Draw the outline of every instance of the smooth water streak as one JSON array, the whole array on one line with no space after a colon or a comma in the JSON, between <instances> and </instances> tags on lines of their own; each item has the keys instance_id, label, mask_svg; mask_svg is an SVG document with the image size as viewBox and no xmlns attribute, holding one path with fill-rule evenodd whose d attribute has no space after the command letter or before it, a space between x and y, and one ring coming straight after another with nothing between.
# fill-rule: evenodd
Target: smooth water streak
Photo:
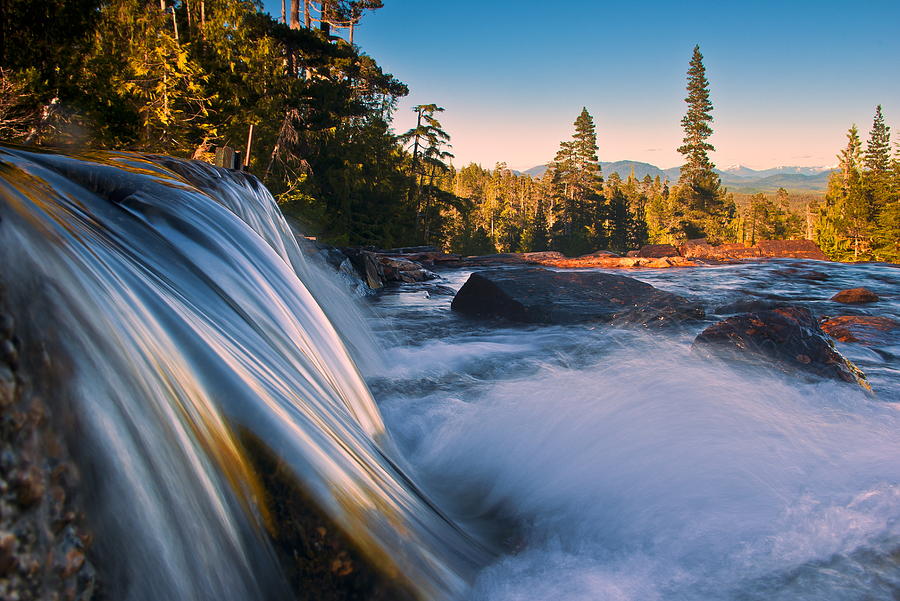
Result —
<instances>
[{"instance_id":1,"label":"smooth water streak","mask_svg":"<svg viewBox=\"0 0 900 601\"><path fill-rule=\"evenodd\" d=\"M290 595L266 533L267 519L262 486L243 441L258 441L289 467L297 483L384 573L403 582L419 598L457 597L487 552L438 512L404 474L390 436L346 346L354 342L346 295L329 298L326 313L311 290L328 290L314 279L271 196L254 178L204 165L118 152L73 156L8 148L0 152L0 234L5 275L11 285L12 307L20 319L44 319L75 364L70 386L84 430L78 435L92 469L98 546L113 574L111 597L124 600L177 599L284 599ZM329 317L347 328L340 334ZM357 341L356 353L368 343Z\"/></svg>"}]
</instances>

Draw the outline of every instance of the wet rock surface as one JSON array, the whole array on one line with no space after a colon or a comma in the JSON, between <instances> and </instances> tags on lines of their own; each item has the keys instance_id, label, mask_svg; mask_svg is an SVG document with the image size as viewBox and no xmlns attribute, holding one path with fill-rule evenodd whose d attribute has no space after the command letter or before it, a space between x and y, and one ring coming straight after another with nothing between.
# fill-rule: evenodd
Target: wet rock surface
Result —
<instances>
[{"instance_id":1,"label":"wet rock surface","mask_svg":"<svg viewBox=\"0 0 900 601\"><path fill-rule=\"evenodd\" d=\"M92 537L79 501L78 489L81 479L77 468L68 455L65 443L47 403L56 379L49 374L55 369L50 358L36 350L41 345L24 344L17 334L16 322L5 312L3 286L0 282L0 600L54 600L89 601L102 599L94 567L89 559ZM38 371L43 372L40 380L35 379Z\"/></svg>"},{"instance_id":2,"label":"wet rock surface","mask_svg":"<svg viewBox=\"0 0 900 601\"><path fill-rule=\"evenodd\" d=\"M794 306L783 306L774 309L757 311L733 316L710 326L697 336L694 342L694 349L704 354L753 365L769 365L788 373L801 373L858 384L868 389L865 377L859 369L837 352L820 327L815 318L808 309Z\"/></svg>"},{"instance_id":3,"label":"wet rock surface","mask_svg":"<svg viewBox=\"0 0 900 601\"><path fill-rule=\"evenodd\" d=\"M859 315L846 315L824 318L821 323L822 330L833 338L841 342L858 343L866 345L878 345L895 344L900 342L900 322L890 317Z\"/></svg>"},{"instance_id":4,"label":"wet rock surface","mask_svg":"<svg viewBox=\"0 0 900 601\"><path fill-rule=\"evenodd\" d=\"M416 597L404 576L379 565L371 555L366 555L325 513L299 485L289 466L261 440L245 431L242 440L262 480L266 494L264 504L274 526L270 530L273 544L297 601L414 601Z\"/></svg>"},{"instance_id":5,"label":"wet rock surface","mask_svg":"<svg viewBox=\"0 0 900 601\"><path fill-rule=\"evenodd\" d=\"M474 317L497 317L516 322L554 324L589 322L607 322L641 324L645 325L674 323L703 317L704 312L701 306L677 295L657 289L651 285L626 276L596 272L555 272L539 268L517 268L505 270L473 273L454 298L451 307L454 311Z\"/></svg>"},{"instance_id":6,"label":"wet rock surface","mask_svg":"<svg viewBox=\"0 0 900 601\"><path fill-rule=\"evenodd\" d=\"M843 290L834 295L831 299L833 301L848 304L855 304L876 302L880 300L876 294L864 287L859 287L850 289Z\"/></svg>"}]
</instances>

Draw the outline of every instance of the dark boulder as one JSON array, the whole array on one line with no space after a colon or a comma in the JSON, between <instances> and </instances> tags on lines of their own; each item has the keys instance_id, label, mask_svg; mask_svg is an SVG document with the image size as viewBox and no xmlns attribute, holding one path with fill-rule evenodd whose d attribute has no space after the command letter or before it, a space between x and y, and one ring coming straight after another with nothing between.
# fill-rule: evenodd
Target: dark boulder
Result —
<instances>
[{"instance_id":1,"label":"dark boulder","mask_svg":"<svg viewBox=\"0 0 900 601\"><path fill-rule=\"evenodd\" d=\"M854 365L837 352L808 309L794 306L785 306L770 310L765 310L733 316L710 326L697 336L694 342L694 349L709 356L716 356L747 364L758 365L770 365L788 373L807 373L820 377L856 383L869 390L864 374Z\"/></svg>"},{"instance_id":2,"label":"dark boulder","mask_svg":"<svg viewBox=\"0 0 900 601\"><path fill-rule=\"evenodd\" d=\"M879 298L874 292L862 287L857 288L847 289L839 292L830 299L833 301L848 304L850 304L877 302Z\"/></svg>"},{"instance_id":3,"label":"dark boulder","mask_svg":"<svg viewBox=\"0 0 900 601\"><path fill-rule=\"evenodd\" d=\"M371 251L357 248L345 248L341 250L350 260L359 275L371 289L379 289L383 287L386 279L384 270L378 258L380 256Z\"/></svg>"},{"instance_id":4,"label":"dark boulder","mask_svg":"<svg viewBox=\"0 0 900 601\"><path fill-rule=\"evenodd\" d=\"M390 281L407 283L420 282L436 278L436 275L423 267L420 263L404 258L377 255L377 260L380 265L385 280Z\"/></svg>"},{"instance_id":5,"label":"dark boulder","mask_svg":"<svg viewBox=\"0 0 900 601\"><path fill-rule=\"evenodd\" d=\"M598 321L602 322L635 323L648 325L675 322L703 317L704 312L701 306L677 295L657 289L651 285L626 276L597 272L556 272L538 268L517 268L473 273L454 298L451 306L453 310L475 317L499 317L518 322L560 324Z\"/></svg>"}]
</instances>

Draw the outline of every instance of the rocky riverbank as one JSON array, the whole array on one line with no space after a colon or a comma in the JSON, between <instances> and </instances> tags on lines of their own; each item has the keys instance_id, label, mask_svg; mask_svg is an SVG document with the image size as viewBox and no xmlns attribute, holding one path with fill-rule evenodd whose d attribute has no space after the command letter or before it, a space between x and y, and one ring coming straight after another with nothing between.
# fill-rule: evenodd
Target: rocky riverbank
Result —
<instances>
[{"instance_id":1,"label":"rocky riverbank","mask_svg":"<svg viewBox=\"0 0 900 601\"><path fill-rule=\"evenodd\" d=\"M705 239L691 240L677 247L667 244L646 245L639 250L628 252L625 257L610 251L599 251L578 257L567 257L558 251L550 251L469 256L444 252L432 246L407 247L390 249L364 248L338 248L300 237L299 240L306 253L327 263L331 268L363 282L370 293L392 283L426 282L437 278L432 270L438 267L469 269L501 265L539 266L557 269L662 269L676 267L689 267L781 258L795 258L827 261L828 259L815 243L809 240L787 240L761 241L754 245L735 244L711 245Z\"/></svg>"}]
</instances>

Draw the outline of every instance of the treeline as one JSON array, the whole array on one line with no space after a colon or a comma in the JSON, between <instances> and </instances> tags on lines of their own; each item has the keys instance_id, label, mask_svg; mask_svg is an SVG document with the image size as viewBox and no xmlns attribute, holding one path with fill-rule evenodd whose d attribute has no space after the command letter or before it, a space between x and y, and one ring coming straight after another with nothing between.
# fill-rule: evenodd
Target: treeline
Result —
<instances>
[{"instance_id":1,"label":"treeline","mask_svg":"<svg viewBox=\"0 0 900 601\"><path fill-rule=\"evenodd\" d=\"M831 175L823 205L818 208L815 229L816 240L830 257L841 260L875 260L900 262L900 143L892 158L890 129L885 123L880 104L876 109L873 124L865 150L863 150L857 127L852 125L847 134L848 143L838 156L840 168Z\"/></svg>"},{"instance_id":2,"label":"treeline","mask_svg":"<svg viewBox=\"0 0 900 601\"><path fill-rule=\"evenodd\" d=\"M311 231L340 244L405 245L430 237L424 220L450 198L430 184L446 167L445 138L433 138L438 126L424 121L409 135L419 143L414 153L389 127L396 101L409 90L353 44L333 34L337 28L352 28L366 12L382 7L380 0L295 0L280 22L261 11L259 3L245 0L5 0L0 7L0 137L11 142L156 152L210 160L214 147L228 145L244 151L250 146L247 162L283 203L284 211L302 219ZM424 119L438 110L423 110Z\"/></svg>"},{"instance_id":3,"label":"treeline","mask_svg":"<svg viewBox=\"0 0 900 601\"><path fill-rule=\"evenodd\" d=\"M739 206L723 186L707 153L714 149L706 140L712 134L709 90L699 48L695 48L688 73L687 111L681 123L686 134L679 150L686 159L676 182L647 177L639 181L631 173L624 180L616 172L604 179L600 168L595 125L585 108L576 120L572 139L561 142L557 155L541 179L514 173L501 163L491 171L469 164L445 182L449 190L473 203L470 211L449 210L443 245L455 251L470 254L497 252L557 250L573 256L603 249L618 251L635 249L646 243L678 244L688 239L707 238L711 243L738 242L752 245L761 240L810 238L815 240L832 259L900 261L900 154L892 157L889 129L878 106L865 152L855 126L849 131L847 148L839 155L840 167L832 175L824 202L810 201L799 209L791 206L789 192L782 188L773 197L760 192Z\"/></svg>"},{"instance_id":4,"label":"treeline","mask_svg":"<svg viewBox=\"0 0 900 601\"><path fill-rule=\"evenodd\" d=\"M708 154L714 147L706 141L712 133L709 87L699 47L695 47L688 72L687 110L682 122L685 134L679 152L686 158L678 181L673 183L647 177L640 181L631 176L624 180L616 173L604 179L599 162L596 128L591 116L584 107L575 122L572 138L563 142L544 176L539 180L513 174L501 166L489 173L473 165L462 169L453 182L454 194L473 200L474 207L469 213L451 212L444 245L461 252L495 250L504 251L535 251L551 249L574 255L605 249L621 251L639 247L648 242L675 242L704 237L715 243L734 239L737 211L733 197L723 188Z\"/></svg>"},{"instance_id":5,"label":"treeline","mask_svg":"<svg viewBox=\"0 0 900 601\"><path fill-rule=\"evenodd\" d=\"M451 166L450 137L438 121L442 108L434 104L416 105L416 126L399 136L390 127L396 104L409 90L351 42L354 28L367 12L382 7L381 0L292 0L284 2L280 21L261 11L258 2L243 0L4 0L0 6L0 137L12 142L145 151L210 160L215 146L228 145L246 151L248 167L274 192L286 213L304 221L308 231L336 244L390 247L426 243L469 254L554 249L573 256L603 249L623 251L649 243L675 243L702 236L713 242L748 242L766 238L814 237L833 258L898 260L898 160L891 157L890 134L879 109L865 152L854 127L824 202L794 214L783 191L772 198L758 194L740 208L722 184L709 157L713 105L699 47L695 47L688 71L682 169L677 182L601 172L594 120L585 108L576 119L572 138L563 142L543 178L517 175L500 164L490 171L473 164L457 171ZM332 34L346 30L349 40Z\"/></svg>"}]
</instances>

